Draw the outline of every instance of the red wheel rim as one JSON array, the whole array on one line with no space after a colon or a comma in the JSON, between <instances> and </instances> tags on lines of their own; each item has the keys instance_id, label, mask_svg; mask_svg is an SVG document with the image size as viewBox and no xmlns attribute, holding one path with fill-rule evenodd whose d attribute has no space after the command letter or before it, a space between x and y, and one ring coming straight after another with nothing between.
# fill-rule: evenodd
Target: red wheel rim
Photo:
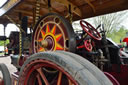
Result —
<instances>
[{"instance_id":1,"label":"red wheel rim","mask_svg":"<svg viewBox=\"0 0 128 85\"><path fill-rule=\"evenodd\" d=\"M51 14L53 13L49 14L41 18L37 23L34 29L32 44L33 51L34 53L46 51L49 51L62 50L74 52L76 47L76 44L74 35L75 35L73 30L70 24L70 23L60 16L56 14ZM70 45L74 44L73 45L73 46Z\"/></svg>"},{"instance_id":2,"label":"red wheel rim","mask_svg":"<svg viewBox=\"0 0 128 85\"><path fill-rule=\"evenodd\" d=\"M83 20L81 20L80 23L81 26L84 31L90 36L94 39L97 40L101 40L101 38L100 34L92 25L87 22ZM83 25L83 23L84 23L84 24Z\"/></svg>"},{"instance_id":3,"label":"red wheel rim","mask_svg":"<svg viewBox=\"0 0 128 85\"><path fill-rule=\"evenodd\" d=\"M90 41L89 40L85 40L87 41L84 41L84 46L87 51L91 52L92 50L92 46Z\"/></svg>"},{"instance_id":4,"label":"red wheel rim","mask_svg":"<svg viewBox=\"0 0 128 85\"><path fill-rule=\"evenodd\" d=\"M45 84L46 85L78 85L78 83L68 74L70 73L68 73L63 69L57 65L49 61L41 59L37 59L39 60L35 60L26 65L20 78L19 85L37 85L35 84L41 85ZM57 70L57 73L54 75L55 77L54 76L52 81L48 76L47 78L46 73L43 72L46 72L42 69L45 68L49 68ZM52 75L50 72L49 74ZM48 72L47 74L48 75Z\"/></svg>"},{"instance_id":5,"label":"red wheel rim","mask_svg":"<svg viewBox=\"0 0 128 85\"><path fill-rule=\"evenodd\" d=\"M35 50L36 52L47 51L63 50L65 50L65 43L64 45L65 39L65 35L61 29L56 25L53 24L55 23L47 23L42 27L44 28L38 28L41 29L37 32L35 33L37 34L34 39L35 39L35 43L37 41L37 45L35 44ZM41 46L40 43L45 40L47 44L47 46L45 47Z\"/></svg>"},{"instance_id":6,"label":"red wheel rim","mask_svg":"<svg viewBox=\"0 0 128 85\"><path fill-rule=\"evenodd\" d=\"M1 77L0 80L0 85L4 85L4 81Z\"/></svg>"}]
</instances>

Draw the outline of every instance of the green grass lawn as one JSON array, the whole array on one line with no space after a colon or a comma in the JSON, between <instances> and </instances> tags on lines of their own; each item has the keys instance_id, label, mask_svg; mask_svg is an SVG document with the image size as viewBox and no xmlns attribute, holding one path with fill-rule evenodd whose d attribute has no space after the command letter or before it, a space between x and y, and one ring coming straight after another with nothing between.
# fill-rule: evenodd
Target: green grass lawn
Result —
<instances>
[{"instance_id":1,"label":"green grass lawn","mask_svg":"<svg viewBox=\"0 0 128 85\"><path fill-rule=\"evenodd\" d=\"M0 52L0 56L4 55L4 52L2 52L1 54Z\"/></svg>"}]
</instances>

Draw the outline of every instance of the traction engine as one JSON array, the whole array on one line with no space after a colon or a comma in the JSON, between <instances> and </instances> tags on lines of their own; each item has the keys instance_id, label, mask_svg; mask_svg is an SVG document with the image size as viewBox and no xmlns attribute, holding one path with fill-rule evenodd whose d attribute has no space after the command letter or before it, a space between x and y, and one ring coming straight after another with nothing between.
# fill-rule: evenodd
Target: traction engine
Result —
<instances>
[{"instance_id":1,"label":"traction engine","mask_svg":"<svg viewBox=\"0 0 128 85\"><path fill-rule=\"evenodd\" d=\"M121 60L119 53L119 48L114 42L107 38L106 37L104 28L101 24L96 28L95 28L90 24L84 20L80 20L80 25L82 28L82 30L78 32L77 30L75 33L71 25L68 20L67 20L63 17L57 14L53 13L49 13L39 19L34 28L32 33L28 34L27 33L27 17L23 17L21 26L24 32L20 31L21 32L12 32L10 35L9 40L10 42L7 47L8 47L9 52L8 52L11 57L12 63L16 68L17 66L18 71L11 75L13 77L9 77L10 75L5 73L2 69L6 69L6 66L2 65L1 65L0 69L2 70L4 76L3 81L5 85L10 85L8 84L12 83L12 85L113 85L119 85L119 83L122 85L127 85L126 81L128 80L128 76L127 65L121 64L123 63Z\"/></svg>"}]
</instances>

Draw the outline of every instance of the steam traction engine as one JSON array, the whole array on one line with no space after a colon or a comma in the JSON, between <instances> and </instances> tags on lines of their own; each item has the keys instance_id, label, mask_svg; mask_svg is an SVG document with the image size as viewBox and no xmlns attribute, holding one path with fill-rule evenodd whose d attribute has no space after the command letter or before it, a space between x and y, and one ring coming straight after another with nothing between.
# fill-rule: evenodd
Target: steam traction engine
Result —
<instances>
[{"instance_id":1,"label":"steam traction engine","mask_svg":"<svg viewBox=\"0 0 128 85\"><path fill-rule=\"evenodd\" d=\"M6 66L4 64L0 64L0 69L3 75L3 79L1 79L1 85L11 85L9 84L16 85L121 85L127 85L128 75L128 68L126 64L123 64L123 60L121 58L119 54L119 47L112 41L105 36L105 32L104 28L100 25L96 28L95 28L90 24L84 20L80 20L80 25L82 29L82 30L74 32L69 19L66 19L58 14L54 13L49 13L42 17L37 16L35 17L40 19L36 22L36 24L33 30L31 30L29 34L27 33L28 23L28 19L26 16L22 17L21 21L20 32L12 32L10 35L9 39L10 43L7 45L8 49L8 55L10 55L11 56L12 64L16 67L18 71L10 75L8 70ZM71 8L69 5L69 14L71 14ZM11 21L13 21L7 15L6 17ZM70 15L70 19L72 18ZM101 29L101 31L98 30Z\"/></svg>"}]
</instances>

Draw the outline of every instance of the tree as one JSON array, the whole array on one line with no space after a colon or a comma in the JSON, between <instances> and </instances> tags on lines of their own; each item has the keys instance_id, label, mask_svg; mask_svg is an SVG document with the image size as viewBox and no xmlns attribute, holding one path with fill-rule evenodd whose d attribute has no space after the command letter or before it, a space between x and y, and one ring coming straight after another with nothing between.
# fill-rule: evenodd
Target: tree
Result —
<instances>
[{"instance_id":1,"label":"tree","mask_svg":"<svg viewBox=\"0 0 128 85\"><path fill-rule=\"evenodd\" d=\"M120 43L120 39L122 41L126 36L126 32L128 32L128 29L126 29L122 26L119 30L115 30L112 32L108 34L108 37L112 39L114 42L119 43Z\"/></svg>"},{"instance_id":2,"label":"tree","mask_svg":"<svg viewBox=\"0 0 128 85\"><path fill-rule=\"evenodd\" d=\"M4 46L4 42L5 41L0 41L0 46ZM8 38L5 42L6 42L6 46L9 42Z\"/></svg>"},{"instance_id":3,"label":"tree","mask_svg":"<svg viewBox=\"0 0 128 85\"><path fill-rule=\"evenodd\" d=\"M117 30L119 30L120 26L120 25L122 22L126 17L127 16L128 16L127 12L128 12L128 11L122 11L124 12L118 12L110 14L100 16L96 17L95 17L91 19L96 27L100 24L104 24L104 27L106 31L106 35L107 35L116 29Z\"/></svg>"}]
</instances>

